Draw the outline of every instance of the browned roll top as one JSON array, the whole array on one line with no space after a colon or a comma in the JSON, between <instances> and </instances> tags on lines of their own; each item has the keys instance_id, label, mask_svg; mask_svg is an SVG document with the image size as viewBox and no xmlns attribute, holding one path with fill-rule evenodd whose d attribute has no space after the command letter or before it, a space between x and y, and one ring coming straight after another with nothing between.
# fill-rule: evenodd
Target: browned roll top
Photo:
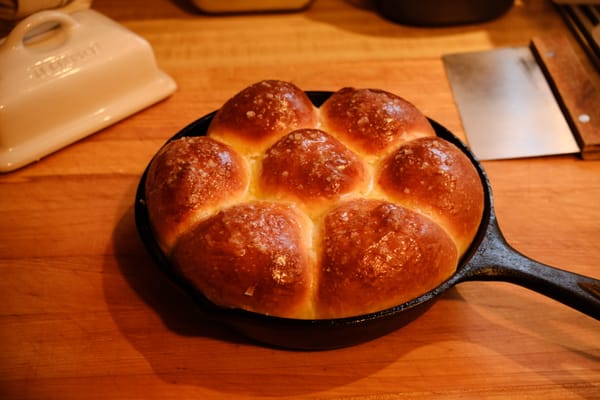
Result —
<instances>
[{"instance_id":1,"label":"browned roll top","mask_svg":"<svg viewBox=\"0 0 600 400\"><path fill-rule=\"evenodd\" d=\"M215 208L231 203L239 199L247 188L249 177L245 160L232 148L211 138L210 137L187 137L167 144L157 155L150 165L146 181L146 201L150 219L154 227L158 241L163 251L169 252L178 236L195 222L215 212Z\"/></svg>"},{"instance_id":2,"label":"browned roll top","mask_svg":"<svg viewBox=\"0 0 600 400\"><path fill-rule=\"evenodd\" d=\"M306 221L300 213L292 207L281 203L252 202L232 206L203 221L184 234L174 250L174 259L181 272L209 298L222 306L249 309L260 313L301 317L312 312L312 305L306 301L310 296L314 272L309 257Z\"/></svg>"},{"instance_id":3,"label":"browned roll top","mask_svg":"<svg viewBox=\"0 0 600 400\"><path fill-rule=\"evenodd\" d=\"M398 96L381 90L371 89L358 90L353 88L343 88L332 95L321 107L321 116L324 130L334 132L351 147L359 149L368 154L380 154L386 150L399 144L423 136L434 136L435 132L424 115L412 104Z\"/></svg>"},{"instance_id":4,"label":"browned roll top","mask_svg":"<svg viewBox=\"0 0 600 400\"><path fill-rule=\"evenodd\" d=\"M455 242L461 255L468 248L478 228L483 208L483 193L480 179L469 159L454 145L438 137L423 137L406 143L393 152L383 163L378 181L391 200L412 208L417 208L423 213L438 221L448 232Z\"/></svg>"},{"instance_id":5,"label":"browned roll top","mask_svg":"<svg viewBox=\"0 0 600 400\"><path fill-rule=\"evenodd\" d=\"M316 306L321 317L332 318L351 315L359 315L366 310L374 311L400 304L424 293L424 288L433 288L453 272L457 261L457 249L450 238L439 225L422 215L398 205L384 201L359 199L341 205L326 215L322 237L322 256Z\"/></svg>"},{"instance_id":6,"label":"browned roll top","mask_svg":"<svg viewBox=\"0 0 600 400\"><path fill-rule=\"evenodd\" d=\"M208 130L208 135L227 142L233 141L237 146L239 150L245 153L250 150L255 151L262 151L267 146L289 132L296 129L314 127L317 122L317 112L311 101L302 90L288 82L268 80L259 82L246 88L227 101L215 116Z\"/></svg>"},{"instance_id":7,"label":"browned roll top","mask_svg":"<svg viewBox=\"0 0 600 400\"><path fill-rule=\"evenodd\" d=\"M256 83L233 96L216 114L205 137L182 138L168 143L152 161L146 181L146 200L152 226L158 242L179 273L216 305L289 318L338 318L374 312L403 303L436 287L452 274L478 229L483 210L483 188L477 172L468 158L456 146L436 136L428 121L415 106L395 95L381 90L344 88L334 94L319 108L314 107L304 92L291 83L273 80Z\"/></svg>"},{"instance_id":8,"label":"browned roll top","mask_svg":"<svg viewBox=\"0 0 600 400\"><path fill-rule=\"evenodd\" d=\"M293 131L286 135L267 150L262 163L260 182L266 193L279 198L302 201L308 204L327 202L327 204L361 185L366 185L366 167L356 154L352 152L337 139L318 129L304 129Z\"/></svg>"}]
</instances>

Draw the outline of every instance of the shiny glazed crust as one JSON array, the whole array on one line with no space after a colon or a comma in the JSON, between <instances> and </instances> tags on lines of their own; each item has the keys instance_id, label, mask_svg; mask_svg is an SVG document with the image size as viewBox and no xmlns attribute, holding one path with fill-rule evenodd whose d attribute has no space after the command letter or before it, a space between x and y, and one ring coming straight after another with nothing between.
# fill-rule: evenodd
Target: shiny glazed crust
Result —
<instances>
[{"instance_id":1,"label":"shiny glazed crust","mask_svg":"<svg viewBox=\"0 0 600 400\"><path fill-rule=\"evenodd\" d=\"M435 132L425 117L414 105L395 95L382 90L372 89L357 90L353 88L343 88L332 95L321 107L321 117L324 130L336 133L341 139L358 152L369 154L380 155L398 144L423 136L435 136Z\"/></svg>"},{"instance_id":2,"label":"shiny glazed crust","mask_svg":"<svg viewBox=\"0 0 600 400\"><path fill-rule=\"evenodd\" d=\"M265 80L247 87L225 103L215 116L208 130L208 135L227 143L232 143L242 153L251 153L262 152L267 147L282 136L295 129L314 127L317 123L317 111L310 100L301 89L290 83L281 81Z\"/></svg>"},{"instance_id":3,"label":"shiny glazed crust","mask_svg":"<svg viewBox=\"0 0 600 400\"><path fill-rule=\"evenodd\" d=\"M312 288L314 271L307 246L309 242L306 218L292 206L280 203L262 202L249 202L227 208L197 225L185 233L175 248L173 257L180 271L209 298L223 306L247 309L266 314L300 317L312 313L312 305L309 299Z\"/></svg>"},{"instance_id":4,"label":"shiny glazed crust","mask_svg":"<svg viewBox=\"0 0 600 400\"><path fill-rule=\"evenodd\" d=\"M405 143L392 153L383 163L379 183L390 200L420 211L440 223L455 241L460 254L464 253L469 246L478 228L483 210L481 182L470 161L456 146L438 137L424 137Z\"/></svg>"},{"instance_id":5,"label":"shiny glazed crust","mask_svg":"<svg viewBox=\"0 0 600 400\"><path fill-rule=\"evenodd\" d=\"M146 185L147 208L157 240L179 273L214 303L225 308L239 308L263 314L302 319L338 318L371 313L403 303L438 286L453 273L476 233L483 211L483 189L478 173L468 158L454 145L436 136L433 128L416 107L400 97L381 90L345 88L333 94L320 108L314 107L304 92L289 82L263 81L248 87L227 101L212 121L206 137L178 139L165 146L151 163Z\"/></svg>"},{"instance_id":6,"label":"shiny glazed crust","mask_svg":"<svg viewBox=\"0 0 600 400\"><path fill-rule=\"evenodd\" d=\"M322 256L316 306L321 317L334 318L343 315L359 315L366 310L379 310L397 305L423 294L424 288L434 288L453 272L457 261L457 250L451 239L438 224L418 213L398 205L380 200L356 199L340 205L326 215L322 235Z\"/></svg>"},{"instance_id":7,"label":"shiny glazed crust","mask_svg":"<svg viewBox=\"0 0 600 400\"><path fill-rule=\"evenodd\" d=\"M177 237L197 221L214 213L215 209L240 199L247 189L249 177L246 162L234 149L209 137L185 137L175 142L171 142L161 149L151 163L146 180L146 199L148 211L161 249L168 254L173 246Z\"/></svg>"},{"instance_id":8,"label":"shiny glazed crust","mask_svg":"<svg viewBox=\"0 0 600 400\"><path fill-rule=\"evenodd\" d=\"M274 144L266 151L262 162L259 182L265 195L283 200L287 200L301 202L312 207L328 207L343 195L355 191L364 190L368 184L367 167L362 160L342 143L325 132L317 129L302 129L293 131L285 136Z\"/></svg>"}]
</instances>

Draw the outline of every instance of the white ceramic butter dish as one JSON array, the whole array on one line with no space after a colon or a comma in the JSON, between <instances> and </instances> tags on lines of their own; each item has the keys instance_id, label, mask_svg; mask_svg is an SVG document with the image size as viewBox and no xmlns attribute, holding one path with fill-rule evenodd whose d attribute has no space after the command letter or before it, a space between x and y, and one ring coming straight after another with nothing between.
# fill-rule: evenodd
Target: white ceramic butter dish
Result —
<instances>
[{"instance_id":1,"label":"white ceramic butter dish","mask_svg":"<svg viewBox=\"0 0 600 400\"><path fill-rule=\"evenodd\" d=\"M56 11L42 11L29 16L18 24L0 46L0 172L17 169L141 110L172 94L176 88L174 80L158 68L152 48L147 41L112 20L93 10L87 9L68 14Z\"/></svg>"}]
</instances>

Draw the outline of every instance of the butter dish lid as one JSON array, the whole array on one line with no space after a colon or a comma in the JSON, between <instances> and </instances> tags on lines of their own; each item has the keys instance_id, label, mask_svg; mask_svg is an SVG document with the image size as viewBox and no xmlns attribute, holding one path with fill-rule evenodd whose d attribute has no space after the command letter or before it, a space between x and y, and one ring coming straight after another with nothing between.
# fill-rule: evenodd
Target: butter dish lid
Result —
<instances>
[{"instance_id":1,"label":"butter dish lid","mask_svg":"<svg viewBox=\"0 0 600 400\"><path fill-rule=\"evenodd\" d=\"M171 95L176 89L176 82L158 68L152 48L148 42L114 21L91 9L84 9L70 14L47 10L36 13L22 20L0 44L0 140L0 173L19 168L78 140L102 129Z\"/></svg>"}]
</instances>

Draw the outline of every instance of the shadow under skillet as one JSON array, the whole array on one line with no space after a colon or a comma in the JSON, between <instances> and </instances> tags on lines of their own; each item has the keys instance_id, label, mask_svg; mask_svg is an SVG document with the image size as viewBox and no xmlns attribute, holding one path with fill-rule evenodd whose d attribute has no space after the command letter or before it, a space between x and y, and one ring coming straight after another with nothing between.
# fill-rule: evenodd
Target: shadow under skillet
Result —
<instances>
[{"instance_id":1,"label":"shadow under skillet","mask_svg":"<svg viewBox=\"0 0 600 400\"><path fill-rule=\"evenodd\" d=\"M171 283L146 252L136 232L133 208L129 207L120 219L113 232L113 257L108 257L103 272L104 294L112 317L124 337L147 361L158 377L169 383L186 384L229 393L240 393L269 396L296 395L318 392L345 385L365 378L388 366L423 344L422 340L412 340L410 324L401 332L355 346L337 350L317 351L303 351L275 348L250 340L203 312L194 301ZM269 374L269 382L280 380L280 384L264 385L259 377L262 370ZM326 379L314 379L314 374L325 370ZM368 347L369 351L357 350L358 346Z\"/></svg>"}]
</instances>

